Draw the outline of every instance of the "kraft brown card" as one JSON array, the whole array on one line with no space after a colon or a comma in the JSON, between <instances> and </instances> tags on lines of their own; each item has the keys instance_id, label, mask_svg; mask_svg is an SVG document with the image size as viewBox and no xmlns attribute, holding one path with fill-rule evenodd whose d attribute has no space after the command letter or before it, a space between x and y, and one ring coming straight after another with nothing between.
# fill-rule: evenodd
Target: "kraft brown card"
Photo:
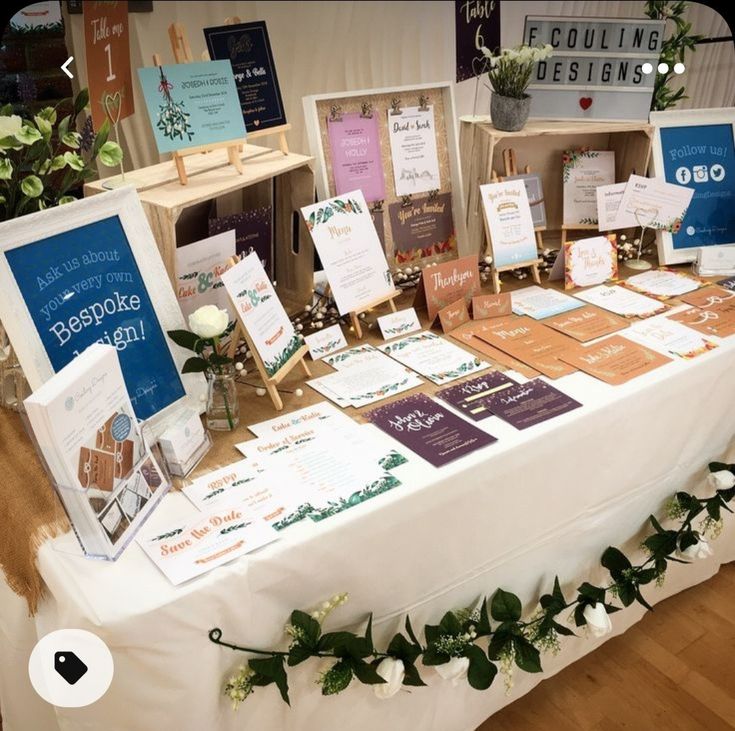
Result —
<instances>
[{"instance_id":1,"label":"kraft brown card","mask_svg":"<svg viewBox=\"0 0 735 731\"><path fill-rule=\"evenodd\" d=\"M443 308L439 311L438 315L443 333L448 333L464 323L468 322L470 318L466 303L463 298Z\"/></svg>"},{"instance_id":2,"label":"kraft brown card","mask_svg":"<svg viewBox=\"0 0 735 731\"><path fill-rule=\"evenodd\" d=\"M624 319L613 314L591 305L586 306L552 317L544 319L543 324L571 337L580 342L587 342L613 333L629 327L629 322Z\"/></svg>"},{"instance_id":3,"label":"kraft brown card","mask_svg":"<svg viewBox=\"0 0 735 731\"><path fill-rule=\"evenodd\" d=\"M508 316L512 314L512 302L510 293L504 293L500 294L490 294L477 296L472 298L472 315L473 319L478 320L504 316Z\"/></svg>"},{"instance_id":4,"label":"kraft brown card","mask_svg":"<svg viewBox=\"0 0 735 731\"><path fill-rule=\"evenodd\" d=\"M468 307L471 303L472 297L480 291L480 284L478 260L476 255L471 255L454 260L424 268L413 305L416 310L423 308L427 310L429 323L433 324L440 310L460 299L464 300Z\"/></svg>"}]
</instances>

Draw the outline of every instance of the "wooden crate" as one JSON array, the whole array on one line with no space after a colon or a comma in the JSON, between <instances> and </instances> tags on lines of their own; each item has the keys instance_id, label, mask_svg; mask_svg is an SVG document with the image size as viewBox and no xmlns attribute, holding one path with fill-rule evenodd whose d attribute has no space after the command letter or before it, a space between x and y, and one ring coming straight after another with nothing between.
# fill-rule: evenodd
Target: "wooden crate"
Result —
<instances>
[{"instance_id":1,"label":"wooden crate","mask_svg":"<svg viewBox=\"0 0 735 731\"><path fill-rule=\"evenodd\" d=\"M182 186L179 182L174 164L166 162L126 173L126 177L135 182L138 193L174 288L176 284L175 248L208 236L207 219L214 206L218 215L225 215L264 205L272 205L274 213L273 240L276 288L287 309L294 310L309 301L313 287L314 245L298 209L314 202L314 174L312 168L313 158L293 153L284 156L280 151L246 144L241 152L245 172L241 176L228 162L226 150L217 150L190 158L187 162L188 185ZM108 189L111 181L119 181L119 175L90 183L85 186L85 195L98 194Z\"/></svg>"},{"instance_id":2,"label":"wooden crate","mask_svg":"<svg viewBox=\"0 0 735 731\"><path fill-rule=\"evenodd\" d=\"M510 148L515 149L519 172L530 164L531 172L541 175L547 219L547 232L543 235L546 243L559 241L563 215L562 154L564 150L585 147L595 150L611 150L615 152L616 182L625 182L631 173L647 175L654 127L642 122L587 122L530 120L520 132L506 132L495 129L491 124L461 120L460 137L460 154L466 193L466 217L468 237L471 250L481 252L484 247L485 236L479 186L491 182L492 170L503 174L503 151Z\"/></svg>"}]
</instances>

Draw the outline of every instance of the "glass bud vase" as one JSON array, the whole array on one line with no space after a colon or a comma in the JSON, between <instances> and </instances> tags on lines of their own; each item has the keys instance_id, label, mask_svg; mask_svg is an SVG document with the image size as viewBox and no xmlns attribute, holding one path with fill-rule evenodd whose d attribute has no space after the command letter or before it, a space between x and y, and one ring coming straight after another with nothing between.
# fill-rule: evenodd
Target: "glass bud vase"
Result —
<instances>
[{"instance_id":1,"label":"glass bud vase","mask_svg":"<svg viewBox=\"0 0 735 731\"><path fill-rule=\"evenodd\" d=\"M206 414L206 424L209 429L226 431L235 429L239 423L239 403L235 379L235 370L233 364L227 364L219 367L219 372L207 372L208 388L208 394Z\"/></svg>"}]
</instances>

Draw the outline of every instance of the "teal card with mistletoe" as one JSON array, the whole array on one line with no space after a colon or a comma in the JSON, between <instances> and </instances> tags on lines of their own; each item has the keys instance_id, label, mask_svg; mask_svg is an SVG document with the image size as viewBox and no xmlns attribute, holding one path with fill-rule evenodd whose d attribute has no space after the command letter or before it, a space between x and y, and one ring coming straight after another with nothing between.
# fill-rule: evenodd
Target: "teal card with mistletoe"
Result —
<instances>
[{"instance_id":1,"label":"teal card with mistletoe","mask_svg":"<svg viewBox=\"0 0 735 731\"><path fill-rule=\"evenodd\" d=\"M235 81L230 61L211 61L140 68L138 73L157 147L160 154L187 148L235 140L240 141L247 137Z\"/></svg>"}]
</instances>

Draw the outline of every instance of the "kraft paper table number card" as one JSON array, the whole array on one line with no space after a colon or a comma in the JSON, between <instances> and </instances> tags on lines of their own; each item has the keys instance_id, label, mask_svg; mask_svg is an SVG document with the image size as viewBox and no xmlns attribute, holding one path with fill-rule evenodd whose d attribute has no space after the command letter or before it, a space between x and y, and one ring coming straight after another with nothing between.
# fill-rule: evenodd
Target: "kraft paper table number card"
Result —
<instances>
[{"instance_id":1,"label":"kraft paper table number card","mask_svg":"<svg viewBox=\"0 0 735 731\"><path fill-rule=\"evenodd\" d=\"M387 299L396 292L388 264L364 197L360 190L354 190L342 196L337 196L301 209L303 215L326 273L340 315L362 311L373 303Z\"/></svg>"},{"instance_id":2,"label":"kraft paper table number card","mask_svg":"<svg viewBox=\"0 0 735 731\"><path fill-rule=\"evenodd\" d=\"M599 236L564 242L549 275L549 282L563 278L565 289L593 286L608 281L616 279L618 274L618 253L615 233L607 236Z\"/></svg>"},{"instance_id":3,"label":"kraft paper table number card","mask_svg":"<svg viewBox=\"0 0 735 731\"><path fill-rule=\"evenodd\" d=\"M598 226L597 187L615 183L615 153L611 151L567 150L562 157L563 205L563 224L567 227L578 225L594 227Z\"/></svg>"},{"instance_id":4,"label":"kraft paper table number card","mask_svg":"<svg viewBox=\"0 0 735 731\"><path fill-rule=\"evenodd\" d=\"M397 112L392 109L387 110L389 136L396 196L411 195L441 189L440 168L437 151L435 122L433 104L425 107L404 107Z\"/></svg>"},{"instance_id":5,"label":"kraft paper table number card","mask_svg":"<svg viewBox=\"0 0 735 731\"><path fill-rule=\"evenodd\" d=\"M480 185L480 193L493 259L493 268L500 269L514 265L521 266L526 263L535 263L538 259L535 231L526 188L522 179Z\"/></svg>"},{"instance_id":6,"label":"kraft paper table number card","mask_svg":"<svg viewBox=\"0 0 735 731\"><path fill-rule=\"evenodd\" d=\"M384 175L380 147L377 117L371 114L369 116L356 113L344 113L340 116L326 119L336 195L343 195L355 190L361 190L367 203L386 199Z\"/></svg>"}]
</instances>

